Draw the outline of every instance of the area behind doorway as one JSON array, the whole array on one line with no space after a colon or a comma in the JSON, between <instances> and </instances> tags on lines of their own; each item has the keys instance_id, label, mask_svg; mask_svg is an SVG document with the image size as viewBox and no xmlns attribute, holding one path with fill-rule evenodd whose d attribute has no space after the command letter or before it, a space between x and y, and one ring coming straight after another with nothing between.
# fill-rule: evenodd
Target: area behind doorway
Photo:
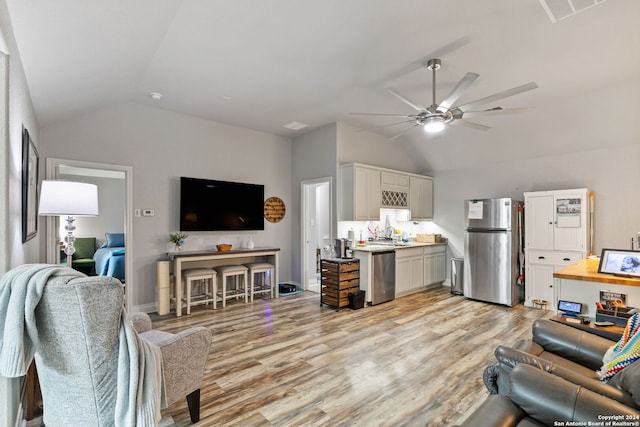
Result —
<instances>
[{"instance_id":1,"label":"area behind doorway","mask_svg":"<svg viewBox=\"0 0 640 427\"><path fill-rule=\"evenodd\" d=\"M319 259L328 255L327 249L332 249L331 224L331 178L322 178L315 180L302 182L302 198L303 202L302 211L303 246L302 287L306 290L320 293L320 282Z\"/></svg>"}]
</instances>

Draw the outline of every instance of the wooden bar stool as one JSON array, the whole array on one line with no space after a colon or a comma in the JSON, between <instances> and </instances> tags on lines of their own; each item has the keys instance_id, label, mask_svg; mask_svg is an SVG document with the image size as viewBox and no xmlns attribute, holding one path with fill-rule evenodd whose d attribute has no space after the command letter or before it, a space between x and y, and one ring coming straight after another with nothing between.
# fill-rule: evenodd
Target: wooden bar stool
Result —
<instances>
[{"instance_id":1,"label":"wooden bar stool","mask_svg":"<svg viewBox=\"0 0 640 427\"><path fill-rule=\"evenodd\" d=\"M214 270L206 268L196 268L192 269L186 269L182 271L182 279L186 289L185 291L186 295L182 300L186 303L186 313L190 315L190 310L192 305L208 304L213 301L213 309L217 309L216 298L216 291L217 285L216 280L217 272ZM194 282L205 287L202 291L194 295L192 293Z\"/></svg>"},{"instance_id":2,"label":"wooden bar stool","mask_svg":"<svg viewBox=\"0 0 640 427\"><path fill-rule=\"evenodd\" d=\"M250 289L251 301L254 301L254 294L258 294L269 293L272 299L275 295L274 272L274 265L262 262L257 262L255 263L250 263L244 264L249 270ZM256 274L261 274L260 282L256 287L255 280Z\"/></svg>"},{"instance_id":3,"label":"wooden bar stool","mask_svg":"<svg viewBox=\"0 0 640 427\"><path fill-rule=\"evenodd\" d=\"M222 300L223 307L226 307L226 299L237 298L243 295L245 303L248 302L247 295L248 297L247 286L247 273L248 269L243 265L225 265L221 266L215 267L220 283L220 293ZM234 289L227 289L227 278L234 278ZM242 287L240 287L238 278L242 278Z\"/></svg>"}]
</instances>

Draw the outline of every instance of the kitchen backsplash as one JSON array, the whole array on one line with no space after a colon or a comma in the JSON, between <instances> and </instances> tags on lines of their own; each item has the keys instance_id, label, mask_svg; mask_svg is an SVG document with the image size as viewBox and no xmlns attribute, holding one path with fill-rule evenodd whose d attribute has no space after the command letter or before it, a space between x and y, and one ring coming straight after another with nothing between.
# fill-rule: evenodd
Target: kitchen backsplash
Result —
<instances>
[{"instance_id":1,"label":"kitchen backsplash","mask_svg":"<svg viewBox=\"0 0 640 427\"><path fill-rule=\"evenodd\" d=\"M402 233L406 232L409 238L415 238L416 234L442 233L441 228L435 223L431 221L415 221L407 220L408 216L408 210L396 209L381 209L381 219L378 221L339 221L337 229L338 234L337 238L347 238L349 230L354 230L356 239L359 240L361 235L364 240L374 236L371 230L379 229L378 235L383 238L387 215L392 228L397 229Z\"/></svg>"}]
</instances>

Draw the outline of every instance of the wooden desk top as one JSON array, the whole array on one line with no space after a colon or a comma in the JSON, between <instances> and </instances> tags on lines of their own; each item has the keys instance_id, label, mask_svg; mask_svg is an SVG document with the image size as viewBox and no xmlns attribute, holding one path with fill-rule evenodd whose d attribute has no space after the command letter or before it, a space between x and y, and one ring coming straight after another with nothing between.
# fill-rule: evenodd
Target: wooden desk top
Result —
<instances>
[{"instance_id":1,"label":"wooden desk top","mask_svg":"<svg viewBox=\"0 0 640 427\"><path fill-rule=\"evenodd\" d=\"M567 279L594 282L614 284L632 286L640 286L640 278L634 278L622 277L609 274L602 274L597 272L599 263L599 259L584 259L565 267L552 274L554 278Z\"/></svg>"},{"instance_id":2,"label":"wooden desk top","mask_svg":"<svg viewBox=\"0 0 640 427\"><path fill-rule=\"evenodd\" d=\"M233 249L226 251L219 251L215 249L192 251L168 252L157 261L172 261L177 258L202 257L218 257L233 256L250 255L254 253L267 252L279 252L281 248L267 247L256 247L252 249L245 248Z\"/></svg>"}]
</instances>

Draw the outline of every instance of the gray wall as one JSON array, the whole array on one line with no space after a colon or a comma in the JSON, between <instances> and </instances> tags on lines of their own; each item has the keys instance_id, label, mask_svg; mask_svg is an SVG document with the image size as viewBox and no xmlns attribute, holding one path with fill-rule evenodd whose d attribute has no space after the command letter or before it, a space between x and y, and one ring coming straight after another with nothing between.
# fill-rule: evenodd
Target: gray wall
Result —
<instances>
[{"instance_id":1,"label":"gray wall","mask_svg":"<svg viewBox=\"0 0 640 427\"><path fill-rule=\"evenodd\" d=\"M435 207L434 220L450 240L450 245L455 255L461 255L463 251L464 223L463 200L473 198L508 197L523 200L523 192L577 188L588 188L595 193L595 237L594 248L598 255L602 247L629 249L631 237L640 230L640 200L637 189L640 179L640 145L632 145L517 161L435 173Z\"/></svg>"},{"instance_id":2,"label":"gray wall","mask_svg":"<svg viewBox=\"0 0 640 427\"><path fill-rule=\"evenodd\" d=\"M293 139L291 168L292 182L292 204L291 208L292 228L292 277L294 282L301 283L301 266L302 260L301 247L302 243L301 230L301 201L302 191L301 182L319 178L332 177L332 187L331 191L335 200L336 191L337 133L337 123L324 126L309 133ZM333 219L332 225L331 236L336 236L336 208L334 202L331 215Z\"/></svg>"},{"instance_id":3,"label":"gray wall","mask_svg":"<svg viewBox=\"0 0 640 427\"><path fill-rule=\"evenodd\" d=\"M22 161L22 132L23 126L28 129L37 148L39 144L39 134L22 65L15 41L5 0L0 1L0 54L1 68L0 100L3 104L0 108L0 200L0 233L2 241L0 248L0 276L13 267L26 263L40 262L40 240L44 234L39 230L37 236L26 243L22 244L22 207L21 203ZM0 377L0 425L13 426L20 412L20 393L22 380Z\"/></svg>"},{"instance_id":4,"label":"gray wall","mask_svg":"<svg viewBox=\"0 0 640 427\"><path fill-rule=\"evenodd\" d=\"M408 151L406 145L399 140L392 140L370 131L359 129L341 122L338 125L338 164L356 163L360 163L413 173L420 173L424 171L426 165L420 157Z\"/></svg>"},{"instance_id":5,"label":"gray wall","mask_svg":"<svg viewBox=\"0 0 640 427\"><path fill-rule=\"evenodd\" d=\"M155 310L156 260L170 249L168 234L179 229L179 177L184 176L261 184L265 185L265 197L276 196L282 199L287 207L291 206L291 141L286 138L221 124L132 103L121 103L90 113L70 121L41 129L41 156L131 166L133 170L133 208L155 209L155 217L133 217L133 283L127 286L133 293L134 309ZM245 246L251 235L256 246L281 247L280 279L285 281L291 278L291 249L292 216L287 214L282 222L274 224L265 221L265 231L229 232L193 232L186 241L185 250L209 249L220 243L230 243L237 247Z\"/></svg>"}]
</instances>

